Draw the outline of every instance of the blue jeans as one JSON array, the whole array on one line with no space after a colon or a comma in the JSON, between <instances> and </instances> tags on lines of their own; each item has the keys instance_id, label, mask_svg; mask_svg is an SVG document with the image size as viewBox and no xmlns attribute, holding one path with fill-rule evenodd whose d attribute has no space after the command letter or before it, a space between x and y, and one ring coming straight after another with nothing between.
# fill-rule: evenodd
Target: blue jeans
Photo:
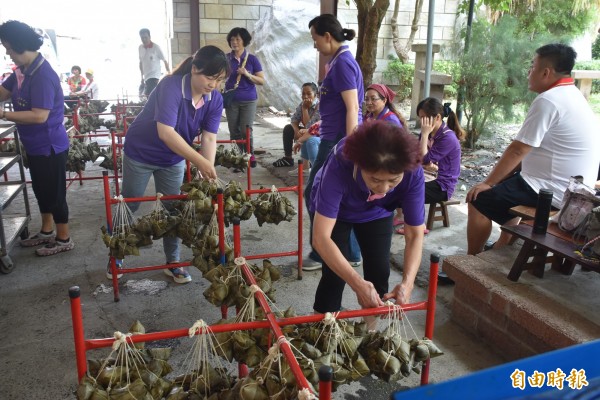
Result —
<instances>
[{"instance_id":1,"label":"blue jeans","mask_svg":"<svg viewBox=\"0 0 600 400\"><path fill-rule=\"evenodd\" d=\"M123 171L122 196L126 198L139 197L143 197L147 186L151 176L154 176L155 188L156 193L161 193L165 195L179 195L181 185L183 181L185 166L184 160L170 167L162 167L138 162L129 158L124 153L123 158ZM180 262L180 239L176 237L163 237L163 247L167 263ZM127 203L130 209L134 212L139 208L140 202L136 203ZM168 210L171 206L171 202L162 202Z\"/></svg>"},{"instance_id":2,"label":"blue jeans","mask_svg":"<svg viewBox=\"0 0 600 400\"><path fill-rule=\"evenodd\" d=\"M311 166L315 164L315 162L318 152L319 145L321 141L320 137L314 135L301 145L301 159L305 159L310 161Z\"/></svg>"},{"instance_id":3,"label":"blue jeans","mask_svg":"<svg viewBox=\"0 0 600 400\"><path fill-rule=\"evenodd\" d=\"M325 140L321 139L318 149L317 155L311 169L306 187L304 191L304 195L307 209L310 209L309 205L311 196L313 182L317 172L320 170L332 149L334 148L338 141ZM349 241L349 261L357 261L361 260L360 248L357 241L353 230L352 230ZM322 262L322 259L312 245L312 229L314 214L309 212L310 220L310 239L311 251L308 257L315 261Z\"/></svg>"}]
</instances>

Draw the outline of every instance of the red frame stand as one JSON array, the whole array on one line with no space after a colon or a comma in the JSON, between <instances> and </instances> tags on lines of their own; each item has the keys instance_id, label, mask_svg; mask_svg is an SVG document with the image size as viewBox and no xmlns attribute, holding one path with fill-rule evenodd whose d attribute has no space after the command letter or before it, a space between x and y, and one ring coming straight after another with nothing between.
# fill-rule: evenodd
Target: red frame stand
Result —
<instances>
[{"instance_id":1,"label":"red frame stand","mask_svg":"<svg viewBox=\"0 0 600 400\"><path fill-rule=\"evenodd\" d=\"M255 297L265 312L267 319L262 321L257 321L215 325L210 327L213 333L226 332L264 328L270 328L279 342L281 351L285 356L296 379L300 389L310 388L290 347L281 331L281 326L311 323L320 321L324 318L324 314L317 314L287 318L277 318L270 308L263 293L257 290ZM111 338L95 339L85 339L79 287L73 286L69 290L76 358L78 382L83 378L87 370L86 354L88 350L111 347L115 339ZM435 317L435 298L437 291L437 276L439 260L439 255L432 253L429 278L428 300L401 306L403 311L411 311L422 310L426 311L425 336L432 340ZM188 328L142 334L127 337L131 343L146 342L188 336ZM383 315L389 313L389 306L376 308L338 312L336 319L354 318L368 316ZM323 369L319 371L320 384L319 399L331 399L331 372ZM248 284L255 284L254 278L243 258L240 264ZM421 370L421 385L427 384L429 372L429 359ZM239 245L239 219L234 224L234 240ZM233 251L239 255L239 246Z\"/></svg>"}]
</instances>

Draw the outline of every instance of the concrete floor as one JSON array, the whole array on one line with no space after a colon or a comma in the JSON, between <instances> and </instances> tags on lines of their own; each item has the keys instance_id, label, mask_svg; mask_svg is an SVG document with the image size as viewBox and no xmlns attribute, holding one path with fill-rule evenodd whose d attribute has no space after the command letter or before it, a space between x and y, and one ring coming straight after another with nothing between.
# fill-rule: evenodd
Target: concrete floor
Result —
<instances>
[{"instance_id":1,"label":"concrete floor","mask_svg":"<svg viewBox=\"0 0 600 400\"><path fill-rule=\"evenodd\" d=\"M80 286L86 338L111 337L116 330L125 332L135 320L140 320L148 332L187 328L200 318L211 324L219 319L218 309L205 300L201 293L209 286L198 271L192 268L193 283L178 286L160 271L127 274L120 280L121 302L114 303L110 282L105 277L107 250L100 237L100 229L105 220L102 180L92 180L80 185L74 182L68 190L72 236L77 245L73 251L45 258L35 256L34 250L15 246L9 254L17 266L12 273L0 277L0 399L73 399L77 381L68 288L75 285ZM446 354L431 361L430 382L438 382L502 363L502 358L450 321L449 306L452 296L452 287L439 287L434 340ZM288 118L259 119L254 129L256 147L266 152L258 157L259 166L252 170L253 187L287 186L295 183L286 173L292 168L272 168L271 163L282 155L281 130L275 126ZM465 204L451 209L452 226L444 229L439 222L426 238L422 264L413 296L413 302L426 299L429 254L436 252L443 256L465 253ZM297 280L294 257L271 260L283 270L282 280L276 283L277 308L285 309L292 304L298 314L311 314L314 292L320 276L320 271L304 272L304 280ZM294 249L297 232L297 221L259 227L254 218L242 223L242 252L249 255ZM400 382L387 383L369 378L340 387L334 398L355 399L387 399L392 391L418 385L418 377L414 376ZM156 243L150 248L142 249L141 256L127 258L128 267L163 264L162 244ZM191 344L183 337L164 344L174 347L173 363L180 362ZM392 252L395 265L402 266L404 242L402 236L398 235L393 238ZM408 318L417 336L424 335L424 312L413 312ZM356 298L350 290L345 290L344 307L351 309L358 308ZM244 183L244 176L219 168L219 177L224 180L235 179ZM32 200L33 219L30 226L31 233L40 228L36 202ZM101 170L96 164L89 167L86 176L101 176ZM109 355L108 349L88 353L88 357L100 358ZM191 259L191 251L184 246L181 259ZM400 281L400 272L394 269L390 283ZM226 124L222 122L220 140L227 137ZM20 212L18 201L7 212ZM297 200L291 193L286 196L296 205ZM308 232L306 219L304 225L305 238ZM146 195L154 195L152 186Z\"/></svg>"}]
</instances>

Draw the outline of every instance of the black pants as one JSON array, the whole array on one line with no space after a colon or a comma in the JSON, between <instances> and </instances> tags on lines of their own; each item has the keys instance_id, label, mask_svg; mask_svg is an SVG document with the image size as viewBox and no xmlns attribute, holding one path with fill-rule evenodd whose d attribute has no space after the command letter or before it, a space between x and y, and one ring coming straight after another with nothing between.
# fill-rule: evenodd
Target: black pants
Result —
<instances>
[{"instance_id":1,"label":"black pants","mask_svg":"<svg viewBox=\"0 0 600 400\"><path fill-rule=\"evenodd\" d=\"M380 297L389 292L390 254L393 228L392 224L393 216L363 223L350 223L337 220L330 236L347 260L349 256L349 240L350 232L353 228L360 247L363 259L364 278L373 284ZM338 276L323 261L322 274L315 296L314 310L320 313L331 312L336 312L340 310L342 297L346 282Z\"/></svg>"},{"instance_id":2,"label":"black pants","mask_svg":"<svg viewBox=\"0 0 600 400\"><path fill-rule=\"evenodd\" d=\"M283 132L283 145L285 157L291 158L292 156L293 145L294 135L294 130L291 124L289 124L284 127Z\"/></svg>"},{"instance_id":3,"label":"black pants","mask_svg":"<svg viewBox=\"0 0 600 400\"><path fill-rule=\"evenodd\" d=\"M28 156L30 167L30 174L32 182L32 188L38 202L40 213L45 214L51 213L55 223L60 224L68 223L69 215L69 211L66 199L66 165L68 150L62 152L56 155L53 150L49 156Z\"/></svg>"},{"instance_id":4,"label":"black pants","mask_svg":"<svg viewBox=\"0 0 600 400\"><path fill-rule=\"evenodd\" d=\"M145 81L145 92L144 92L146 96L149 96L154 89L157 85L159 81L159 79L155 78L150 78Z\"/></svg>"},{"instance_id":5,"label":"black pants","mask_svg":"<svg viewBox=\"0 0 600 400\"><path fill-rule=\"evenodd\" d=\"M430 204L448 200L448 196L446 191L443 191L437 180L433 180L425 183L425 204Z\"/></svg>"}]
</instances>

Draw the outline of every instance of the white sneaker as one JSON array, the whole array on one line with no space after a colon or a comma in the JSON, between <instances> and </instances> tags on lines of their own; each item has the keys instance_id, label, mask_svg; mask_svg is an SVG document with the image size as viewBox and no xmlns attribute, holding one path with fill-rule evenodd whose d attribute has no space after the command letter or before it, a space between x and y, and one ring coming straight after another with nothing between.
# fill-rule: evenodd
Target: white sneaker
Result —
<instances>
[{"instance_id":1,"label":"white sneaker","mask_svg":"<svg viewBox=\"0 0 600 400\"><path fill-rule=\"evenodd\" d=\"M304 260L303 261L302 266L302 270L307 271L311 271L318 270L322 268L322 263L311 259L312 258L308 258Z\"/></svg>"},{"instance_id":2,"label":"white sneaker","mask_svg":"<svg viewBox=\"0 0 600 400\"><path fill-rule=\"evenodd\" d=\"M292 176L298 176L298 168L297 168L288 172L289 175ZM310 174L310 168L308 169L304 169L303 171L304 175L306 175Z\"/></svg>"},{"instance_id":3,"label":"white sneaker","mask_svg":"<svg viewBox=\"0 0 600 400\"><path fill-rule=\"evenodd\" d=\"M349 261L349 263L352 267L356 268L361 266L362 264L362 260L358 260L360 261Z\"/></svg>"}]
</instances>

